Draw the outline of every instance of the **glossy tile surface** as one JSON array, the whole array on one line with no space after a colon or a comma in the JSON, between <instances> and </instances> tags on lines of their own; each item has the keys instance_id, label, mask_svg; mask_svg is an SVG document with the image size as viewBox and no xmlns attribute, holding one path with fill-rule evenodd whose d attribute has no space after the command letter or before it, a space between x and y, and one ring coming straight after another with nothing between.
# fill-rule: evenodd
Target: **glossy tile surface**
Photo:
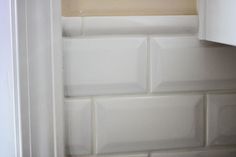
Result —
<instances>
[{"instance_id":1,"label":"glossy tile surface","mask_svg":"<svg viewBox=\"0 0 236 157\"><path fill-rule=\"evenodd\" d=\"M220 150L210 151L206 151L201 153L200 157L235 157L236 155L236 149L232 150L227 150L227 149L225 150Z\"/></svg>"},{"instance_id":2,"label":"glossy tile surface","mask_svg":"<svg viewBox=\"0 0 236 157\"><path fill-rule=\"evenodd\" d=\"M170 34L193 33L197 33L198 20L197 16L191 15L187 16L107 16L87 17L83 18L83 31L84 35L92 35L113 34Z\"/></svg>"},{"instance_id":3,"label":"glossy tile surface","mask_svg":"<svg viewBox=\"0 0 236 157\"><path fill-rule=\"evenodd\" d=\"M212 43L203 43L199 41L197 37L191 36L175 36L171 37L157 37L151 39L151 48L150 46L151 54L151 78L152 90L153 92L168 91L198 91L205 90L228 89L236 89L236 69L235 71L236 63L236 48L229 47L221 45L217 45Z\"/></svg>"},{"instance_id":4,"label":"glossy tile surface","mask_svg":"<svg viewBox=\"0 0 236 157\"><path fill-rule=\"evenodd\" d=\"M211 94L213 95L208 95L208 124L208 145L235 145L236 143L236 94L222 94L224 95L216 94Z\"/></svg>"},{"instance_id":5,"label":"glossy tile surface","mask_svg":"<svg viewBox=\"0 0 236 157\"><path fill-rule=\"evenodd\" d=\"M201 154L201 152L197 152L193 151L194 152L168 152L154 153L151 154L151 157L203 157Z\"/></svg>"},{"instance_id":6,"label":"glossy tile surface","mask_svg":"<svg viewBox=\"0 0 236 157\"><path fill-rule=\"evenodd\" d=\"M106 154L100 155L89 155L85 157L148 157L148 154L146 153L130 154L125 154L121 153L123 154L115 154L107 155L109 154L104 155ZM80 156L69 156L72 157L82 157Z\"/></svg>"},{"instance_id":7,"label":"glossy tile surface","mask_svg":"<svg viewBox=\"0 0 236 157\"><path fill-rule=\"evenodd\" d=\"M69 155L83 155L90 154L91 152L92 146L91 133L92 135L91 112L91 101L88 99L66 99L65 104L65 122L66 142L66 153Z\"/></svg>"},{"instance_id":8,"label":"glossy tile surface","mask_svg":"<svg viewBox=\"0 0 236 157\"><path fill-rule=\"evenodd\" d=\"M143 97L127 97L105 98L99 98L95 99L96 111L96 152L100 153L123 152L153 150L175 148L181 148L199 146L203 146L203 96L199 95L189 95L187 96L177 95L171 96Z\"/></svg>"},{"instance_id":9,"label":"glossy tile surface","mask_svg":"<svg viewBox=\"0 0 236 157\"><path fill-rule=\"evenodd\" d=\"M62 32L63 36L68 37L78 36L82 35L82 18L80 17L62 17Z\"/></svg>"},{"instance_id":10,"label":"glossy tile surface","mask_svg":"<svg viewBox=\"0 0 236 157\"><path fill-rule=\"evenodd\" d=\"M108 37L102 38L92 38L70 39L64 39L64 68L65 88L65 92L66 96L73 96L96 95L108 94L127 93L141 93L146 91L146 82L147 73L146 75L147 59L147 45L146 38L140 37L129 37L125 38L119 37L114 38Z\"/></svg>"},{"instance_id":11,"label":"glossy tile surface","mask_svg":"<svg viewBox=\"0 0 236 157\"><path fill-rule=\"evenodd\" d=\"M156 153L152 153L151 156L152 157L235 157L236 155L236 149L220 149L222 150L218 149L220 150L210 150L194 151L178 152L179 151L173 152L175 151L171 152Z\"/></svg>"}]
</instances>

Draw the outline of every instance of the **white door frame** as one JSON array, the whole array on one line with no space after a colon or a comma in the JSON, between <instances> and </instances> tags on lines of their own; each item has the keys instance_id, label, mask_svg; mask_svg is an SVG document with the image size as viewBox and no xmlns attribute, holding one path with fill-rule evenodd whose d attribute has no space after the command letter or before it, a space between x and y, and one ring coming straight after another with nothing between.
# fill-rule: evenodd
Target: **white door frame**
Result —
<instances>
[{"instance_id":1,"label":"white door frame","mask_svg":"<svg viewBox=\"0 0 236 157\"><path fill-rule=\"evenodd\" d=\"M15 37L16 43L14 46L16 51L15 55L18 72L19 92L19 111L16 116L19 124L19 153L16 157L64 157L64 135L63 100L64 96L63 91L63 78L62 55L61 16L61 4L60 0L11 0L12 8L12 16L14 16L14 21L12 24L15 29Z\"/></svg>"}]
</instances>

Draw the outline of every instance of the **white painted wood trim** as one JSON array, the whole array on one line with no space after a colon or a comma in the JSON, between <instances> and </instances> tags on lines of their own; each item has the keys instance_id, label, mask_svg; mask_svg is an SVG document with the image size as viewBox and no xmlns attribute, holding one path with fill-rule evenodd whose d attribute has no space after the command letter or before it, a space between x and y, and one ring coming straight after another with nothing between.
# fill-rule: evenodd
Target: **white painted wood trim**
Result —
<instances>
[{"instance_id":1,"label":"white painted wood trim","mask_svg":"<svg viewBox=\"0 0 236 157\"><path fill-rule=\"evenodd\" d=\"M16 31L17 53L18 65L18 71L19 79L18 77L19 85L19 95L20 103L19 105L20 115L21 141L21 152L20 157L29 156L27 157L32 157L31 150L31 140L30 111L30 107L29 86L29 77L28 72L29 68L28 66L28 62L27 33L27 28L26 23L27 19L26 14L26 1L24 0L12 0L15 4L14 9L16 17L15 27Z\"/></svg>"},{"instance_id":2,"label":"white painted wood trim","mask_svg":"<svg viewBox=\"0 0 236 157\"><path fill-rule=\"evenodd\" d=\"M63 101L64 94L63 93L62 60L61 43L61 14L60 1L56 0L48 1L37 1L33 2L28 0L11 0L14 5L12 14L16 16L15 23L13 25L16 31L16 49L15 58L16 70L19 70L17 79L18 85L19 106L18 117L18 121L20 126L19 135L19 146L18 150L19 152L17 157L64 157L64 136ZM45 107L51 110L46 113L40 113L44 110L32 110L32 105L43 96L32 95L35 91L32 86L32 71L38 71L37 67L43 67L43 62L35 63L32 56L36 50L36 54L40 54L38 50L41 44L48 44L49 47L47 56L43 54L38 56L42 62L43 57L51 56L51 61L46 58L44 59L48 61L47 67L51 73L42 72L52 80L48 80L52 85L44 89L49 89L51 97L48 98L52 103L45 104L41 107ZM31 119L36 113L38 116L38 120L43 119L45 115L50 118L42 122L44 126L50 126L49 132L44 133L44 129L40 130L35 134L32 128L32 124L40 126L42 123L38 123L37 119ZM48 19L47 23L42 23L38 24L43 26L42 30L38 25L36 28L40 28L36 30L35 34L31 31L35 28L35 22L32 17L33 16L37 17L42 20L41 17L45 15L44 11L48 12ZM45 34L45 29L51 33L48 34L50 42L47 43L38 35ZM38 134L46 136L40 137L33 137ZM35 10L38 11L43 8L36 16ZM37 86L44 86L47 84L41 84ZM45 140L47 143L48 147L45 147ZM32 40L35 40L32 46Z\"/></svg>"},{"instance_id":3,"label":"white painted wood trim","mask_svg":"<svg viewBox=\"0 0 236 157\"><path fill-rule=\"evenodd\" d=\"M54 127L54 145L55 157L64 157L65 155L64 132L64 99L63 68L63 64L62 43L62 37L61 16L61 2L57 0L51 0L51 30L51 34L52 40L51 38L52 49L51 54L52 52L52 75L53 103L53 109L54 115L53 114L54 123L53 121Z\"/></svg>"},{"instance_id":4,"label":"white painted wood trim","mask_svg":"<svg viewBox=\"0 0 236 157\"><path fill-rule=\"evenodd\" d=\"M10 136L5 139L6 140L7 139L6 143L1 144L3 145L5 144L7 145L9 150L4 150L5 152L9 152L8 156L10 153L16 157L22 157L22 145L21 122L21 117L20 94L19 69L19 65L18 67L19 62L18 58L19 58L18 48L17 41L18 43L17 36L17 25L16 6L16 2L15 0L11 0L9 1L1 2L6 8L5 3L9 7L2 10L4 11L2 12L6 17L5 21L1 21L5 26L9 24L9 30L10 31L5 34L3 34L2 38L6 38L9 39L9 43L5 42L10 45L8 49L4 49L5 51L1 56L5 58L0 58L0 59L3 64L0 65L3 65L5 69L6 67L6 73L1 73L1 78L2 76L6 78L7 78L6 83L8 88L4 90L4 88L0 87L1 88L2 88L0 92L0 96L4 96L1 92L6 92L5 96L7 96L8 97L3 98L3 102L8 99L8 101L5 101L6 103L0 105L7 106L8 109L4 110L9 118L5 123L9 123L12 119L13 124L11 130L2 130L5 131L11 132L13 133L12 140L13 138L15 142L11 141ZM4 23L4 22L9 21L9 23ZM12 124L7 124L11 127ZM1 151L1 155L5 155L3 154L2 153L2 149ZM8 127L6 129L10 129L10 127ZM10 146L9 148L10 144L15 144ZM4 27L2 28L6 31ZM5 35L10 35L8 36L3 36ZM4 55L4 53L6 54L8 55ZM1 142L5 142L4 140ZM7 61L2 61L5 60Z\"/></svg>"},{"instance_id":5,"label":"white painted wood trim","mask_svg":"<svg viewBox=\"0 0 236 157\"><path fill-rule=\"evenodd\" d=\"M161 35L166 34L198 34L198 15L180 15L178 16L108 16L86 17L62 17L63 31L63 35L66 37L72 37L92 35L112 35L116 34L121 35L129 35L136 34L149 35L157 34Z\"/></svg>"}]
</instances>

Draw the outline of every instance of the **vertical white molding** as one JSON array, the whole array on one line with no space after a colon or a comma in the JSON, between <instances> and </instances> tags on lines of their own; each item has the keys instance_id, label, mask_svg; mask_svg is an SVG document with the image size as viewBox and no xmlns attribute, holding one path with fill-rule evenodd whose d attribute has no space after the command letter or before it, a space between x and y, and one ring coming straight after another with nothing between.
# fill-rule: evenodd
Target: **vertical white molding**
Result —
<instances>
[{"instance_id":1,"label":"vertical white molding","mask_svg":"<svg viewBox=\"0 0 236 157\"><path fill-rule=\"evenodd\" d=\"M11 1L15 1L15 17L16 17L15 21L16 27L16 39L18 58L18 66L19 80L18 78L19 84L19 89L20 105L19 109L21 128L21 156L24 157L32 157L31 146L31 135L30 114L30 106L29 85L29 68L28 51L27 24L27 11L27 5L26 0L13 0Z\"/></svg>"},{"instance_id":2,"label":"vertical white molding","mask_svg":"<svg viewBox=\"0 0 236 157\"><path fill-rule=\"evenodd\" d=\"M0 137L1 141L0 148L0 156L13 157L22 157L22 150L21 121L20 104L19 75L19 60L17 33L17 24L16 1L14 0L0 0L0 20L1 24L0 35L1 33L0 40L0 50L1 48L0 55L0 133L1 131Z\"/></svg>"},{"instance_id":3,"label":"vertical white molding","mask_svg":"<svg viewBox=\"0 0 236 157\"><path fill-rule=\"evenodd\" d=\"M60 1L56 0L49 1L47 0L11 0L16 2L17 28L17 37L19 64L19 77L20 111L22 138L21 145L22 143L21 153L23 157L64 157L64 142L63 121L64 123L63 114L63 91L62 68L61 37L61 26Z\"/></svg>"},{"instance_id":4,"label":"vertical white molding","mask_svg":"<svg viewBox=\"0 0 236 157\"><path fill-rule=\"evenodd\" d=\"M11 72L13 73L13 82L12 86L13 90L13 95L12 97L13 101L14 115L13 113L14 122L15 150L15 156L17 157L21 157L23 156L22 151L22 132L21 113L21 106L20 87L20 80L19 69L20 71L18 44L18 36L17 31L18 33L17 25L18 27L17 20L17 15L16 2L15 0L11 0L10 2L9 0L10 6L10 13L11 19L10 24L11 34L11 38L12 58L12 68Z\"/></svg>"},{"instance_id":5,"label":"vertical white molding","mask_svg":"<svg viewBox=\"0 0 236 157\"><path fill-rule=\"evenodd\" d=\"M54 152L55 152L54 156L57 157L64 157L65 152L64 143L64 102L63 77L63 65L62 44L62 38L61 17L61 2L57 0L51 0L50 7L51 13L50 11L51 25L51 58L52 76L53 104L53 115L54 143Z\"/></svg>"},{"instance_id":6,"label":"vertical white molding","mask_svg":"<svg viewBox=\"0 0 236 157\"><path fill-rule=\"evenodd\" d=\"M29 81L30 103L31 134L32 153L32 157L53 157L54 155L53 113L53 95L52 84L51 51L51 30L50 7L50 1L46 0L27 0L27 23L28 41L29 63Z\"/></svg>"}]
</instances>

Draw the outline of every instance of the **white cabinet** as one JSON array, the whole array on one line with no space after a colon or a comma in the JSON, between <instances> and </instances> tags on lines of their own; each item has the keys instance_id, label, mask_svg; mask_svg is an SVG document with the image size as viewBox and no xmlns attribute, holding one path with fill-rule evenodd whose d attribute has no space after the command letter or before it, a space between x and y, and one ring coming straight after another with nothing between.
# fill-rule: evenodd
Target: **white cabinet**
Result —
<instances>
[{"instance_id":1,"label":"white cabinet","mask_svg":"<svg viewBox=\"0 0 236 157\"><path fill-rule=\"evenodd\" d=\"M212 41L217 42L236 46L236 22L235 18L236 14L236 1L234 0L198 0L198 4L200 21L200 27L199 38L203 40L204 40Z\"/></svg>"}]
</instances>

